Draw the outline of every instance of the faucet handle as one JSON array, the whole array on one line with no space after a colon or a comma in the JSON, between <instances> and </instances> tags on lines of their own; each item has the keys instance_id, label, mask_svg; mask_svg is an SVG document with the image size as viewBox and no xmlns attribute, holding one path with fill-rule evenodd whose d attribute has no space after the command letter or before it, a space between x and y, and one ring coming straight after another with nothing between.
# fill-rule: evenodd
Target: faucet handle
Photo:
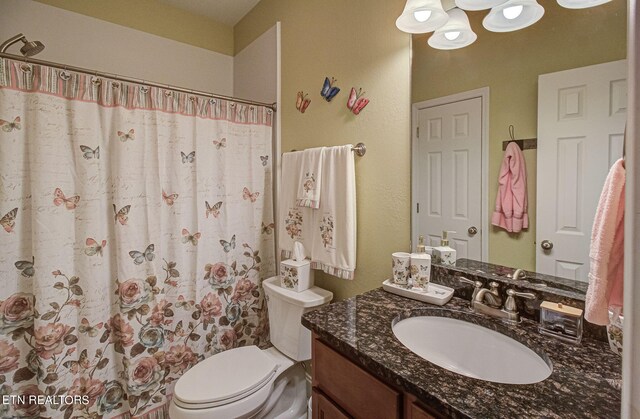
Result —
<instances>
[{"instance_id":1,"label":"faucet handle","mask_svg":"<svg viewBox=\"0 0 640 419\"><path fill-rule=\"evenodd\" d=\"M478 280L474 281L468 279L465 277L461 276L457 278L459 279L458 280L462 282L473 286L477 289L478 289L484 286L482 282Z\"/></svg>"},{"instance_id":2,"label":"faucet handle","mask_svg":"<svg viewBox=\"0 0 640 419\"><path fill-rule=\"evenodd\" d=\"M536 295L532 293L518 292L512 289L507 289L506 292L508 296L516 296L529 299L535 299Z\"/></svg>"},{"instance_id":3,"label":"faucet handle","mask_svg":"<svg viewBox=\"0 0 640 419\"><path fill-rule=\"evenodd\" d=\"M508 296L504 304L504 310L511 312L515 312L517 311L514 297L520 297L528 299L535 299L536 295L532 293L518 292L512 289L507 289L506 292L507 296Z\"/></svg>"},{"instance_id":4,"label":"faucet handle","mask_svg":"<svg viewBox=\"0 0 640 419\"><path fill-rule=\"evenodd\" d=\"M458 281L474 286L473 295L472 293L471 301L475 300L476 297L483 286L483 284L480 280L473 281L461 276L457 278L460 280Z\"/></svg>"}]
</instances>

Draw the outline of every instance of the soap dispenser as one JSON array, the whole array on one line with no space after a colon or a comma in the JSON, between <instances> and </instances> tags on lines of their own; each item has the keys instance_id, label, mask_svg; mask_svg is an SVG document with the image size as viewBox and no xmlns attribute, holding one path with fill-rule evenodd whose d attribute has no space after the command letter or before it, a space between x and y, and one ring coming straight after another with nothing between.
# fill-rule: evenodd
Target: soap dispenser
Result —
<instances>
[{"instance_id":1,"label":"soap dispenser","mask_svg":"<svg viewBox=\"0 0 640 419\"><path fill-rule=\"evenodd\" d=\"M455 265L456 261L456 250L449 246L448 233L457 233L454 231L443 231L442 238L440 246L433 248L433 258L434 262L445 265Z\"/></svg>"},{"instance_id":2,"label":"soap dispenser","mask_svg":"<svg viewBox=\"0 0 640 419\"><path fill-rule=\"evenodd\" d=\"M426 247L424 243L424 236L420 235L419 238L419 242L417 246L417 253L420 254L427 253L426 251Z\"/></svg>"},{"instance_id":3,"label":"soap dispenser","mask_svg":"<svg viewBox=\"0 0 640 419\"><path fill-rule=\"evenodd\" d=\"M413 287L418 288L427 289L430 280L431 264L431 256L426 253L426 247L424 243L424 236L419 236L419 243L417 246L417 252L411 254L410 273Z\"/></svg>"}]
</instances>

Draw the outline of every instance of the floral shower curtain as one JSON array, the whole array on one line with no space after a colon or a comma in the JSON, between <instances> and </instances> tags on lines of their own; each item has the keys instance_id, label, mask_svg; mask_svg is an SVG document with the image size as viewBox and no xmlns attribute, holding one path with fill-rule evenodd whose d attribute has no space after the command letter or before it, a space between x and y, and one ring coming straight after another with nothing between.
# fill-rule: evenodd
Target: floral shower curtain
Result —
<instances>
[{"instance_id":1,"label":"floral shower curtain","mask_svg":"<svg viewBox=\"0 0 640 419\"><path fill-rule=\"evenodd\" d=\"M73 73L4 59L0 61L0 379L0 417L165 417L174 382L192 366L209 355L238 346L265 343L269 333L260 281L275 273L271 189L271 110Z\"/></svg>"}]
</instances>

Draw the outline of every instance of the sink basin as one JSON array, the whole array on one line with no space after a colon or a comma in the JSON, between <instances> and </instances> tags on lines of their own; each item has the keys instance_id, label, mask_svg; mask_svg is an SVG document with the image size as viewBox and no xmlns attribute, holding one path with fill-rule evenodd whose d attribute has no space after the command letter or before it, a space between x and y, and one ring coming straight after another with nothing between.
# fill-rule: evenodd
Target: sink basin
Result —
<instances>
[{"instance_id":1,"label":"sink basin","mask_svg":"<svg viewBox=\"0 0 640 419\"><path fill-rule=\"evenodd\" d=\"M398 340L411 351L430 362L448 370L465 376L498 383L513 384L533 384L544 380L552 373L552 367L541 356L523 344L500 333L472 323L452 318L433 316L420 316L403 319L393 325L393 331Z\"/></svg>"}]
</instances>

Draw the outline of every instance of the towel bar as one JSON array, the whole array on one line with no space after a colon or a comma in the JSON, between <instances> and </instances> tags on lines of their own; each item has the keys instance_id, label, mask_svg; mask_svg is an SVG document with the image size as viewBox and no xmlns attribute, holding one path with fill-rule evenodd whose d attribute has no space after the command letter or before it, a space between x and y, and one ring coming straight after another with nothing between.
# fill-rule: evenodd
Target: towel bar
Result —
<instances>
[{"instance_id":1,"label":"towel bar","mask_svg":"<svg viewBox=\"0 0 640 419\"><path fill-rule=\"evenodd\" d=\"M356 155L358 155L360 157L364 156L366 153L366 146L364 143L360 142L351 148L352 151L355 151ZM294 152L299 150L293 149L292 148L291 152Z\"/></svg>"}]
</instances>

